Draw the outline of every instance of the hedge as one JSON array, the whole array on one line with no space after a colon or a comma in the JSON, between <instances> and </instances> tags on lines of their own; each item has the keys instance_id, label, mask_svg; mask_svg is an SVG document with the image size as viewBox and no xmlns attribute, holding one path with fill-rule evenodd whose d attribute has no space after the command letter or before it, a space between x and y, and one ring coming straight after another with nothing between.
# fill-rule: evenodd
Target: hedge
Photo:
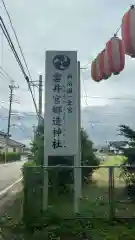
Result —
<instances>
[{"instance_id":1,"label":"hedge","mask_svg":"<svg viewBox=\"0 0 135 240\"><path fill-rule=\"evenodd\" d=\"M23 197L24 195L23 204L23 221L26 227L30 228L29 227L37 225L41 221L43 214L43 188L44 172L44 168L41 166L37 165L34 161L30 160L24 164L22 169L23 175ZM50 191L54 193L54 195L57 188L57 191L61 189L60 185L61 186L63 182L64 178L68 178L68 181L66 179L66 183L68 182L68 183L72 182L69 176L71 172L71 171L63 169L61 170L53 169L48 171L49 175L48 174L49 179Z\"/></svg>"},{"instance_id":2,"label":"hedge","mask_svg":"<svg viewBox=\"0 0 135 240\"><path fill-rule=\"evenodd\" d=\"M25 163L22 169L23 175L23 193L24 197L23 206L23 221L26 227L29 227L35 225L39 220L40 219L43 207L42 208L43 202L42 203L43 197L43 168L39 166L38 167L34 161L30 161Z\"/></svg>"},{"instance_id":3,"label":"hedge","mask_svg":"<svg viewBox=\"0 0 135 240\"><path fill-rule=\"evenodd\" d=\"M17 161L21 159L21 157L20 153L8 152L6 155L6 162L10 162ZM0 163L4 163L5 161L5 153L0 153Z\"/></svg>"}]
</instances>

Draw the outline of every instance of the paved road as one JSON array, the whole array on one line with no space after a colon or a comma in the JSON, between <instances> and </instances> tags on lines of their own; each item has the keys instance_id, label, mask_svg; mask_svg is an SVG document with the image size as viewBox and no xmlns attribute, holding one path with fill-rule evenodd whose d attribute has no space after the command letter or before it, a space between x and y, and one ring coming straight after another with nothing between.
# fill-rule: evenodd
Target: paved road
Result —
<instances>
[{"instance_id":1,"label":"paved road","mask_svg":"<svg viewBox=\"0 0 135 240\"><path fill-rule=\"evenodd\" d=\"M7 188L19 179L21 178L21 169L25 161L21 161L19 162L15 162L7 164L3 164L1 165L0 163L0 192L5 189Z\"/></svg>"},{"instance_id":2,"label":"paved road","mask_svg":"<svg viewBox=\"0 0 135 240\"><path fill-rule=\"evenodd\" d=\"M97 154L96 152L96 156L101 160L101 164L105 161L107 160L108 156L107 154L98 152Z\"/></svg>"}]
</instances>

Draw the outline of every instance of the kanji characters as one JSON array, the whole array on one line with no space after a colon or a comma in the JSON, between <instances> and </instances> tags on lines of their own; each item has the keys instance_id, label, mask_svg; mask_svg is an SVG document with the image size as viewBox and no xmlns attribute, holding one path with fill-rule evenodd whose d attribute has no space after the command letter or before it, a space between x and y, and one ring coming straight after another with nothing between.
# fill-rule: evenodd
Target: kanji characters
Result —
<instances>
[{"instance_id":1,"label":"kanji characters","mask_svg":"<svg viewBox=\"0 0 135 240\"><path fill-rule=\"evenodd\" d=\"M52 130L54 138L57 136L58 137L62 134L62 130L59 126L58 128L55 128Z\"/></svg>"},{"instance_id":2,"label":"kanji characters","mask_svg":"<svg viewBox=\"0 0 135 240\"><path fill-rule=\"evenodd\" d=\"M62 75L61 74L56 72L53 76L53 81L57 83L61 83L60 82L62 79Z\"/></svg>"},{"instance_id":3,"label":"kanji characters","mask_svg":"<svg viewBox=\"0 0 135 240\"><path fill-rule=\"evenodd\" d=\"M52 145L53 149L60 148L62 147L62 144L60 140L58 139L53 139Z\"/></svg>"},{"instance_id":4,"label":"kanji characters","mask_svg":"<svg viewBox=\"0 0 135 240\"><path fill-rule=\"evenodd\" d=\"M62 91L62 86L59 84L55 84L53 90L55 92L60 93L61 89Z\"/></svg>"},{"instance_id":5,"label":"kanji characters","mask_svg":"<svg viewBox=\"0 0 135 240\"><path fill-rule=\"evenodd\" d=\"M66 121L67 113L70 114L72 113L73 109L72 97L73 91L73 83L72 74L68 74L68 75L63 77L61 73L57 72L53 75L52 89L53 93L53 99L52 114L53 112L52 124L53 128L52 129L52 145L53 149L62 148L62 147L66 147L65 143L66 137Z\"/></svg>"},{"instance_id":6,"label":"kanji characters","mask_svg":"<svg viewBox=\"0 0 135 240\"><path fill-rule=\"evenodd\" d=\"M62 106L53 106L52 111L54 113L60 114L62 111Z\"/></svg>"},{"instance_id":7,"label":"kanji characters","mask_svg":"<svg viewBox=\"0 0 135 240\"><path fill-rule=\"evenodd\" d=\"M57 95L52 97L54 98L54 101L55 104L60 104L61 102L61 96Z\"/></svg>"},{"instance_id":8,"label":"kanji characters","mask_svg":"<svg viewBox=\"0 0 135 240\"><path fill-rule=\"evenodd\" d=\"M68 108L67 106L68 113L72 113L72 107L70 105Z\"/></svg>"},{"instance_id":9,"label":"kanji characters","mask_svg":"<svg viewBox=\"0 0 135 240\"><path fill-rule=\"evenodd\" d=\"M70 73L67 77L67 97L68 95L67 106L68 104L67 109L68 113L71 114L72 112L72 92L73 94L72 89L72 76Z\"/></svg>"}]
</instances>

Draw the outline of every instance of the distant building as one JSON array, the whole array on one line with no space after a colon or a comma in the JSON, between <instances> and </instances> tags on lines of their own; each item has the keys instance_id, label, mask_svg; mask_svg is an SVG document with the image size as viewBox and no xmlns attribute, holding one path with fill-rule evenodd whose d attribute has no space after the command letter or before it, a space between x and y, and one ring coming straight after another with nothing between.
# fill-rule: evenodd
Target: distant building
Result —
<instances>
[{"instance_id":1,"label":"distant building","mask_svg":"<svg viewBox=\"0 0 135 240\"><path fill-rule=\"evenodd\" d=\"M10 138L9 138L7 142L7 151L10 152L23 153L25 146L24 144L14 140ZM7 134L1 131L0 132L0 152L4 152L5 151L6 141ZM11 135L10 136L11 138Z\"/></svg>"},{"instance_id":2,"label":"distant building","mask_svg":"<svg viewBox=\"0 0 135 240\"><path fill-rule=\"evenodd\" d=\"M31 152L31 148L29 147L24 147L24 151L23 152L27 154L30 154Z\"/></svg>"},{"instance_id":3,"label":"distant building","mask_svg":"<svg viewBox=\"0 0 135 240\"><path fill-rule=\"evenodd\" d=\"M122 153L123 149L128 148L129 148L129 145L127 141L111 141L113 142L109 142L109 146L107 147L109 147L109 151L112 152L116 153L114 154L121 153Z\"/></svg>"}]
</instances>

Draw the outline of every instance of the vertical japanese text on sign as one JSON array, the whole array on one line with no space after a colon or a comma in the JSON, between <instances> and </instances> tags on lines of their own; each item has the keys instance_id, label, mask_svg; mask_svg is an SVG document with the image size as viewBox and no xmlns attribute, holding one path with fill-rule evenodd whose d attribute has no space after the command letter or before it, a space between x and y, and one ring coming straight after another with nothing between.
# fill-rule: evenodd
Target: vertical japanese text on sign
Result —
<instances>
[{"instance_id":1,"label":"vertical japanese text on sign","mask_svg":"<svg viewBox=\"0 0 135 240\"><path fill-rule=\"evenodd\" d=\"M78 126L77 128L78 120L78 100L77 102L78 95L77 91L78 87L77 78L77 51L46 51L46 75L45 98L45 117L46 121L45 132L46 139L45 146L45 150L48 155L76 155L77 151L78 133Z\"/></svg>"},{"instance_id":2,"label":"vertical japanese text on sign","mask_svg":"<svg viewBox=\"0 0 135 240\"><path fill-rule=\"evenodd\" d=\"M60 148L62 147L61 137L62 133L62 127L61 129L62 122L61 113L62 113L61 96L62 87L61 83L62 79L62 75L58 73L55 73L53 76L53 100L54 104L52 108L52 114L53 112L52 119L52 123L53 127L52 132L53 135L52 144L53 149Z\"/></svg>"}]
</instances>

